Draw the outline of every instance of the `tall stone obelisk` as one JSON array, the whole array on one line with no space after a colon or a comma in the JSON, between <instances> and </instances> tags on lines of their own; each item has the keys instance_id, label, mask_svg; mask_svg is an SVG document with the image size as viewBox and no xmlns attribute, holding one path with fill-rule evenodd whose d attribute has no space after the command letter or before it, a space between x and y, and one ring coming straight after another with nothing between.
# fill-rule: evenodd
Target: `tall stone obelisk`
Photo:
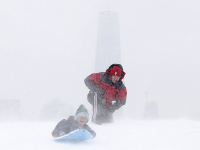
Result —
<instances>
[{"instance_id":1,"label":"tall stone obelisk","mask_svg":"<svg viewBox=\"0 0 200 150\"><path fill-rule=\"evenodd\" d=\"M98 72L102 72L106 70L111 64L116 63L120 63L120 48L119 29L119 23L118 14L117 12L105 11L103 12L101 12L99 16L98 30L97 45L96 54L95 71Z\"/></svg>"},{"instance_id":2,"label":"tall stone obelisk","mask_svg":"<svg viewBox=\"0 0 200 150\"><path fill-rule=\"evenodd\" d=\"M105 72L106 70L111 64L116 63L120 63L120 48L119 21L118 13L117 12L105 11L103 12L101 12L99 16L98 31L97 43L95 68L95 72ZM121 108L114 113L114 118L122 118L123 114L123 108Z\"/></svg>"}]
</instances>

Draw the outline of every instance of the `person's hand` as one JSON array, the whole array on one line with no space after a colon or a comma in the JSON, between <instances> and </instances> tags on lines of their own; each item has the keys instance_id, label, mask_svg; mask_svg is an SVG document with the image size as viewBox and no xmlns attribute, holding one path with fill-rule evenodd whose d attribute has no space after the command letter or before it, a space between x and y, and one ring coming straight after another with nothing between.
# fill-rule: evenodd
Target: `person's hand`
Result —
<instances>
[{"instance_id":1,"label":"person's hand","mask_svg":"<svg viewBox=\"0 0 200 150\"><path fill-rule=\"evenodd\" d=\"M110 105L109 110L112 114L116 109L115 107L111 106Z\"/></svg>"},{"instance_id":2,"label":"person's hand","mask_svg":"<svg viewBox=\"0 0 200 150\"><path fill-rule=\"evenodd\" d=\"M121 103L118 101L115 102L115 103L109 106L109 111L112 112L113 112L121 107Z\"/></svg>"},{"instance_id":3,"label":"person's hand","mask_svg":"<svg viewBox=\"0 0 200 150\"><path fill-rule=\"evenodd\" d=\"M106 107L107 112L112 113L116 110L115 107L111 106L113 105L110 106L104 105L105 109Z\"/></svg>"},{"instance_id":4,"label":"person's hand","mask_svg":"<svg viewBox=\"0 0 200 150\"><path fill-rule=\"evenodd\" d=\"M115 103L110 106L115 108L115 110L119 109L122 105L120 101L116 101Z\"/></svg>"}]
</instances>

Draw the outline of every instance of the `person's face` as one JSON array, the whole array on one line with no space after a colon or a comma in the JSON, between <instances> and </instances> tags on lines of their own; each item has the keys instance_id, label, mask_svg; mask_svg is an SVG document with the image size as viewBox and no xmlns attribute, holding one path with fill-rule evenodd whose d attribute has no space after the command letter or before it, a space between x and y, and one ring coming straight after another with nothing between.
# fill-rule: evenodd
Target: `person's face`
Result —
<instances>
[{"instance_id":1,"label":"person's face","mask_svg":"<svg viewBox=\"0 0 200 150\"><path fill-rule=\"evenodd\" d=\"M112 76L111 79L112 82L115 83L119 81L120 77L118 76Z\"/></svg>"},{"instance_id":2,"label":"person's face","mask_svg":"<svg viewBox=\"0 0 200 150\"><path fill-rule=\"evenodd\" d=\"M82 126L87 123L88 119L87 121L87 118L83 117L79 117L77 120L78 123Z\"/></svg>"}]
</instances>

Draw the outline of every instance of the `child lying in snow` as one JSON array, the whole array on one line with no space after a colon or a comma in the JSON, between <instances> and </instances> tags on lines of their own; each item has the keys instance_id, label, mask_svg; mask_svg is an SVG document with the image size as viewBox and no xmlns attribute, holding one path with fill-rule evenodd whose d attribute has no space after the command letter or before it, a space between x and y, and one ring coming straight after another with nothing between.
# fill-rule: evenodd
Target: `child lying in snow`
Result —
<instances>
[{"instance_id":1,"label":"child lying in snow","mask_svg":"<svg viewBox=\"0 0 200 150\"><path fill-rule=\"evenodd\" d=\"M66 121L66 119L61 120L56 126L52 133L52 136L55 138L65 135L75 130L80 129L84 129L91 133L92 136L95 137L96 137L96 133L86 124L89 120L89 115L87 110L84 105L80 105L76 112L75 116L69 116L69 117Z\"/></svg>"}]
</instances>

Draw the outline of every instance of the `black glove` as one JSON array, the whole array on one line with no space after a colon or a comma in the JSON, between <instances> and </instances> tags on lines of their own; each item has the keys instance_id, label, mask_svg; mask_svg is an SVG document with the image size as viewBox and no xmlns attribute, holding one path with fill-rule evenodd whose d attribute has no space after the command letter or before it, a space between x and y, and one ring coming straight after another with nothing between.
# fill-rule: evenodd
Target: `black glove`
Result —
<instances>
[{"instance_id":1,"label":"black glove","mask_svg":"<svg viewBox=\"0 0 200 150\"><path fill-rule=\"evenodd\" d=\"M92 106L94 103L94 92L92 92L90 91L87 96L88 103L89 102Z\"/></svg>"},{"instance_id":2,"label":"black glove","mask_svg":"<svg viewBox=\"0 0 200 150\"><path fill-rule=\"evenodd\" d=\"M114 113L114 112L116 109L115 108L111 106L109 109L109 112Z\"/></svg>"},{"instance_id":3,"label":"black glove","mask_svg":"<svg viewBox=\"0 0 200 150\"><path fill-rule=\"evenodd\" d=\"M105 109L106 107L107 112L112 113L117 109L111 105L111 106L104 105Z\"/></svg>"},{"instance_id":4,"label":"black glove","mask_svg":"<svg viewBox=\"0 0 200 150\"><path fill-rule=\"evenodd\" d=\"M109 106L110 113L111 112L113 112L121 107L121 105L120 101L116 101L115 103Z\"/></svg>"}]
</instances>

